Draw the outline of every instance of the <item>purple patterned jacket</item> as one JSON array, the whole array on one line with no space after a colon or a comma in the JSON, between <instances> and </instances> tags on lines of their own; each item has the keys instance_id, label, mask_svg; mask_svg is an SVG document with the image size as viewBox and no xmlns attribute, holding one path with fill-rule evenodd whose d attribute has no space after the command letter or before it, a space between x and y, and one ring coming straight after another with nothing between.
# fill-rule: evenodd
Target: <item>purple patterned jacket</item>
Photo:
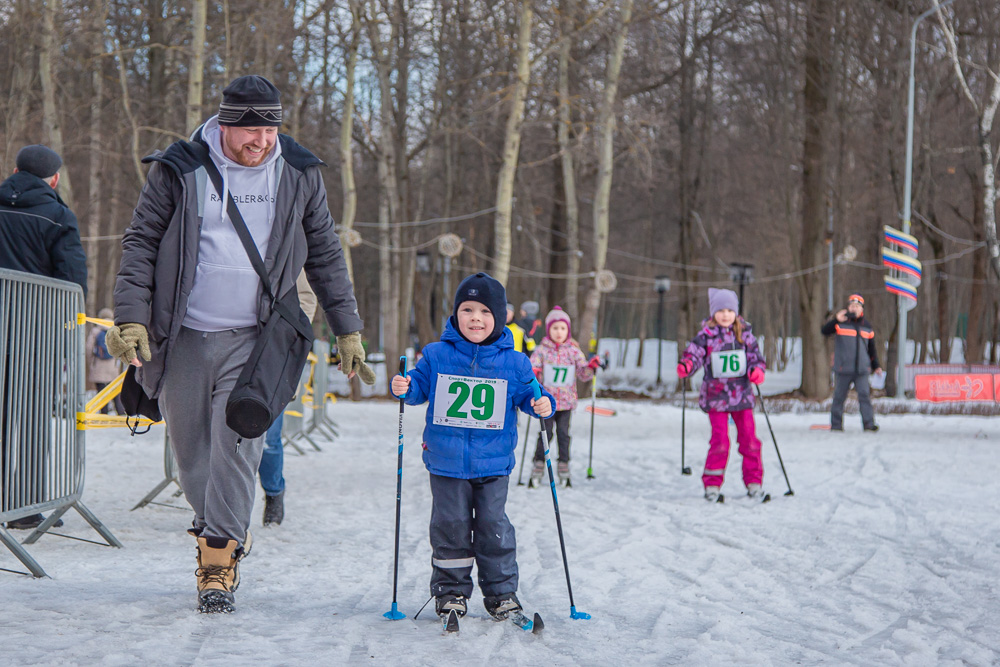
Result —
<instances>
[{"instance_id":1,"label":"purple patterned jacket","mask_svg":"<svg viewBox=\"0 0 1000 667\"><path fill-rule=\"evenodd\" d=\"M765 362L749 324L744 321L743 344L737 342L733 327L723 328L715 324L710 319L703 322L701 330L693 340L689 342L680 361L690 363L692 374L701 367L705 366L705 373L700 392L699 405L703 411L734 412L754 408L755 398L746 374L751 368L758 367L763 371ZM743 376L732 378L714 378L710 359L713 352L742 348L746 351L747 367Z\"/></svg>"}]
</instances>

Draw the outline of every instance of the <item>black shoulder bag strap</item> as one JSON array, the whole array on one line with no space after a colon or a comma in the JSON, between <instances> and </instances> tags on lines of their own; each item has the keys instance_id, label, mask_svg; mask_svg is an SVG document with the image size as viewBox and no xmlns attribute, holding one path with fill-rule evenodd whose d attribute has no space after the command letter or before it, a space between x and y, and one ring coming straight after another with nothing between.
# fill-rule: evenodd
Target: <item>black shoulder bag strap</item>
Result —
<instances>
[{"instance_id":1,"label":"black shoulder bag strap","mask_svg":"<svg viewBox=\"0 0 1000 667\"><path fill-rule=\"evenodd\" d=\"M264 263L234 199L230 191L227 198L227 212L254 269L258 275L273 310L293 325L302 335L311 340L313 335L312 331L304 326L299 317L273 294ZM221 197L223 189L222 177L207 148L199 142L190 142L199 153L203 164L213 185Z\"/></svg>"}]
</instances>

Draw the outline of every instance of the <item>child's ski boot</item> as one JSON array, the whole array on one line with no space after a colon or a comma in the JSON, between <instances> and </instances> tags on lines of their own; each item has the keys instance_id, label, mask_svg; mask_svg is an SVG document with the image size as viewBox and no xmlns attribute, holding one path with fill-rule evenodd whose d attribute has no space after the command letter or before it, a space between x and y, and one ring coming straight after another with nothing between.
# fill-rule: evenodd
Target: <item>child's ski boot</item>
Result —
<instances>
[{"instance_id":1,"label":"child's ski boot","mask_svg":"<svg viewBox=\"0 0 1000 667\"><path fill-rule=\"evenodd\" d=\"M560 485L567 488L571 487L571 481L570 476L569 463L560 461L557 465L557 469Z\"/></svg>"},{"instance_id":2,"label":"child's ski boot","mask_svg":"<svg viewBox=\"0 0 1000 667\"><path fill-rule=\"evenodd\" d=\"M467 602L465 597L461 595L446 594L435 598L435 610L443 622L445 632L453 633L459 631L459 623L458 619L465 616L467 609Z\"/></svg>"},{"instance_id":3,"label":"child's ski boot","mask_svg":"<svg viewBox=\"0 0 1000 667\"><path fill-rule=\"evenodd\" d=\"M545 473L545 461L534 461L533 467L528 484L529 488L535 488L541 485L542 478Z\"/></svg>"}]
</instances>

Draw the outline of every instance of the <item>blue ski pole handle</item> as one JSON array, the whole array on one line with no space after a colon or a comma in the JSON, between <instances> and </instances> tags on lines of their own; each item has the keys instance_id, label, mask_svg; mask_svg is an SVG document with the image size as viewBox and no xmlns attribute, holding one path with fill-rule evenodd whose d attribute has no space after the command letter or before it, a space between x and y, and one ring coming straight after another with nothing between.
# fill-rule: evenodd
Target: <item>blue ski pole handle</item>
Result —
<instances>
[{"instance_id":1,"label":"blue ski pole handle","mask_svg":"<svg viewBox=\"0 0 1000 667\"><path fill-rule=\"evenodd\" d=\"M538 378L533 378L531 382L532 387L535 401L542 397L542 389L537 379Z\"/></svg>"}]
</instances>

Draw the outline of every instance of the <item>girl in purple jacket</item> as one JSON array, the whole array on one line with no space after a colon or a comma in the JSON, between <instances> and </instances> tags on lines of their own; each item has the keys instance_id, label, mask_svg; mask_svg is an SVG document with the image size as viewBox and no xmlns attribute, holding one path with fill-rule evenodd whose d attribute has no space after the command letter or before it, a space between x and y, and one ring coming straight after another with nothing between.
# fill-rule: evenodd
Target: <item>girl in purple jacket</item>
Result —
<instances>
[{"instance_id":1,"label":"girl in purple jacket","mask_svg":"<svg viewBox=\"0 0 1000 667\"><path fill-rule=\"evenodd\" d=\"M698 404L709 415L711 434L708 453L702 479L707 501L719 501L730 449L728 423L731 416L735 424L742 462L743 480L750 498L759 499L764 495L761 488L763 473L760 440L756 437L753 410L755 400L749 384L761 384L764 379L764 360L750 326L737 313L740 304L734 291L722 289L709 289L710 318L704 322L698 335L688 343L677 367L678 376L684 379L704 365L705 371Z\"/></svg>"}]
</instances>

